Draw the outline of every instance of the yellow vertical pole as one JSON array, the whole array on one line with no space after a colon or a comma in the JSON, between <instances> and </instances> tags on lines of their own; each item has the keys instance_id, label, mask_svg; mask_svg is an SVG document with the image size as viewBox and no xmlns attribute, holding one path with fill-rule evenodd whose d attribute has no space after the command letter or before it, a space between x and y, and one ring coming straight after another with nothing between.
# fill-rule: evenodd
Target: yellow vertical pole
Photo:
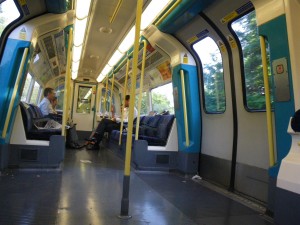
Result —
<instances>
[{"instance_id":1,"label":"yellow vertical pole","mask_svg":"<svg viewBox=\"0 0 300 225\"><path fill-rule=\"evenodd\" d=\"M2 137L3 139L6 137L7 131L11 116L13 108L14 103L16 98L17 92L19 88L19 84L22 76L22 74L28 53L28 48L25 48L23 54L19 68L13 91L11 99L7 113L6 117L5 122L2 133Z\"/></svg>"},{"instance_id":2,"label":"yellow vertical pole","mask_svg":"<svg viewBox=\"0 0 300 225\"><path fill-rule=\"evenodd\" d=\"M140 86L139 93L138 110L138 114L136 123L136 127L135 140L138 140L139 133L140 115L142 101L143 85L144 79L145 65L146 57L147 45L147 41L145 40L143 40L144 47L143 50L143 57L142 62L141 75Z\"/></svg>"},{"instance_id":3,"label":"yellow vertical pole","mask_svg":"<svg viewBox=\"0 0 300 225\"><path fill-rule=\"evenodd\" d=\"M128 77L129 71L130 61L128 56L127 60L126 69L125 80L123 94L123 101L121 116L121 121L120 132L119 141L119 145L121 145L122 136L123 126L123 121L124 109L125 99L127 91L127 89Z\"/></svg>"},{"instance_id":4,"label":"yellow vertical pole","mask_svg":"<svg viewBox=\"0 0 300 225\"><path fill-rule=\"evenodd\" d=\"M104 102L105 106L104 104L105 107L105 111L108 112L107 107L107 97L108 87L108 83L109 77L108 79L108 74L107 74L106 78L106 82L105 95Z\"/></svg>"},{"instance_id":5,"label":"yellow vertical pole","mask_svg":"<svg viewBox=\"0 0 300 225\"><path fill-rule=\"evenodd\" d=\"M114 83L114 78L115 80L114 74L113 72L112 83L111 91L110 98L110 103L109 110L111 111L112 104L113 98ZM111 118L115 117L113 116L115 115L111 114Z\"/></svg>"},{"instance_id":6,"label":"yellow vertical pole","mask_svg":"<svg viewBox=\"0 0 300 225\"><path fill-rule=\"evenodd\" d=\"M134 44L133 58L132 75L131 80L130 101L129 108L128 123L128 127L126 145L125 166L124 170L123 191L120 216L122 218L132 218L128 215L129 207L129 195L130 173L131 154L132 142L132 134L134 114L135 92L136 86L137 66L138 62L139 42L140 33L141 17L143 4L143 0L137 0L136 17L135 37Z\"/></svg>"},{"instance_id":7,"label":"yellow vertical pole","mask_svg":"<svg viewBox=\"0 0 300 225\"><path fill-rule=\"evenodd\" d=\"M182 94L183 105L184 115L185 134L186 142L186 146L189 146L190 144L189 139L189 135L188 120L187 111L186 100L185 85L184 76L184 72L181 68L180 72L181 78Z\"/></svg>"},{"instance_id":8,"label":"yellow vertical pole","mask_svg":"<svg viewBox=\"0 0 300 225\"><path fill-rule=\"evenodd\" d=\"M70 75L69 80L70 84L68 90L68 94L67 109L67 121L68 119L71 115L71 110L72 104L71 102L74 90L74 82L71 78L71 72Z\"/></svg>"},{"instance_id":9,"label":"yellow vertical pole","mask_svg":"<svg viewBox=\"0 0 300 225\"><path fill-rule=\"evenodd\" d=\"M271 106L271 102L270 91L268 75L267 62L266 46L264 37L260 36L261 53L262 57L263 74L264 78L265 95L266 101L266 107L267 125L268 135L269 155L269 165L272 166L275 164L274 149L274 145L273 128L272 115Z\"/></svg>"},{"instance_id":10,"label":"yellow vertical pole","mask_svg":"<svg viewBox=\"0 0 300 225\"><path fill-rule=\"evenodd\" d=\"M66 134L66 125L68 117L68 112L70 99L68 93L70 92L70 88L71 74L71 56L72 56L71 52L73 40L73 30L74 29L70 28L69 33L68 47L67 54L67 59L66 72L65 79L64 98L63 112L62 123L62 135L65 136Z\"/></svg>"}]
</instances>

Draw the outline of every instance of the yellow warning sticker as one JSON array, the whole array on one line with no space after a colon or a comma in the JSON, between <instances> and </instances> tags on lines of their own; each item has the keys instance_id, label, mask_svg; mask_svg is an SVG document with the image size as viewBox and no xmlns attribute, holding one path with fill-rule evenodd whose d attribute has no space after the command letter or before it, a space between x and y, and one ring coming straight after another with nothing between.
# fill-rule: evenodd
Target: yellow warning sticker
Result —
<instances>
[{"instance_id":1,"label":"yellow warning sticker","mask_svg":"<svg viewBox=\"0 0 300 225\"><path fill-rule=\"evenodd\" d=\"M21 6L26 5L26 0L19 0L19 2Z\"/></svg>"},{"instance_id":2,"label":"yellow warning sticker","mask_svg":"<svg viewBox=\"0 0 300 225\"><path fill-rule=\"evenodd\" d=\"M227 38L229 42L232 49L237 48L237 44L234 39L230 34L228 37L227 35Z\"/></svg>"},{"instance_id":3,"label":"yellow warning sticker","mask_svg":"<svg viewBox=\"0 0 300 225\"><path fill-rule=\"evenodd\" d=\"M20 31L19 34L19 39L24 40L26 40L26 30L24 26Z\"/></svg>"},{"instance_id":4,"label":"yellow warning sticker","mask_svg":"<svg viewBox=\"0 0 300 225\"><path fill-rule=\"evenodd\" d=\"M187 40L187 43L191 44L197 41L198 39L198 37L196 36L194 36L190 38Z\"/></svg>"},{"instance_id":5,"label":"yellow warning sticker","mask_svg":"<svg viewBox=\"0 0 300 225\"><path fill-rule=\"evenodd\" d=\"M232 20L238 16L239 14L235 11L232 12L228 14L224 17L221 19L221 23L223 23L223 24L228 22Z\"/></svg>"},{"instance_id":6,"label":"yellow warning sticker","mask_svg":"<svg viewBox=\"0 0 300 225\"><path fill-rule=\"evenodd\" d=\"M188 57L186 53L185 53L183 57L183 64L188 64Z\"/></svg>"},{"instance_id":7,"label":"yellow warning sticker","mask_svg":"<svg viewBox=\"0 0 300 225\"><path fill-rule=\"evenodd\" d=\"M226 52L226 48L224 44L220 39L218 42L217 40L217 43L222 53L223 51L223 53Z\"/></svg>"}]
</instances>

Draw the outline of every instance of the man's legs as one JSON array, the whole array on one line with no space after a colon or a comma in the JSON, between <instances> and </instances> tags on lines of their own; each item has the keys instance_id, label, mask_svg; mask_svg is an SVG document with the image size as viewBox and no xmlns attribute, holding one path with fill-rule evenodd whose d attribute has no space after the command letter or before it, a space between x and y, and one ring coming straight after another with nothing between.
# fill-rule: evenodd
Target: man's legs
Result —
<instances>
[{"instance_id":1,"label":"man's legs","mask_svg":"<svg viewBox=\"0 0 300 225\"><path fill-rule=\"evenodd\" d=\"M102 119L98 125L98 126L95 131L93 135L93 136L95 139L95 146L98 146L100 142L101 142L105 132L111 132L113 130L120 129L120 124L113 121L109 119Z\"/></svg>"}]
</instances>

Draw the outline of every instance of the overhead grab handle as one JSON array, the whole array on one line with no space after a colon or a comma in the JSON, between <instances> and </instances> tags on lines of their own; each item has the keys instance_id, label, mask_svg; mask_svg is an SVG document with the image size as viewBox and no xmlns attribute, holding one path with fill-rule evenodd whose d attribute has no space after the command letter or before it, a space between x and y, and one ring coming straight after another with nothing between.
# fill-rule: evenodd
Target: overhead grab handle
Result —
<instances>
[{"instance_id":1,"label":"overhead grab handle","mask_svg":"<svg viewBox=\"0 0 300 225\"><path fill-rule=\"evenodd\" d=\"M28 48L25 48L23 54L21 61L21 63L18 72L17 77L13 90L12 96L7 113L5 122L4 127L2 133L2 138L4 139L6 136L7 131L9 123L11 116L12 110L15 100L18 88L19 88L19 84L21 79L22 73L26 60L28 52Z\"/></svg>"},{"instance_id":2,"label":"overhead grab handle","mask_svg":"<svg viewBox=\"0 0 300 225\"><path fill-rule=\"evenodd\" d=\"M190 144L189 136L188 121L187 111L186 100L185 84L184 77L184 70L180 70L181 81L182 91L183 111L184 109L184 119L185 135L185 139L186 141L185 144L187 148Z\"/></svg>"},{"instance_id":3,"label":"overhead grab handle","mask_svg":"<svg viewBox=\"0 0 300 225\"><path fill-rule=\"evenodd\" d=\"M268 75L267 60L266 48L265 39L263 36L260 36L261 53L262 57L263 74L264 80L265 93L266 103L266 110L268 133L269 156L269 165L272 166L275 164L274 149L273 127L272 119L271 102L270 91Z\"/></svg>"}]
</instances>

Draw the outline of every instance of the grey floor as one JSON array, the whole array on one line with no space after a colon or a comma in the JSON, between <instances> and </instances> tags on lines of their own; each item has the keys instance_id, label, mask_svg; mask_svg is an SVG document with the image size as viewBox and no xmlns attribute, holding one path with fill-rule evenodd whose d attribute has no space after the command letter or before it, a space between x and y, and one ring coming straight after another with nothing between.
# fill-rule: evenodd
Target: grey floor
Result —
<instances>
[{"instance_id":1,"label":"grey floor","mask_svg":"<svg viewBox=\"0 0 300 225\"><path fill-rule=\"evenodd\" d=\"M132 172L130 188L130 203L129 214L133 217L129 220L121 220L117 217L120 212L124 162L106 150L95 151L77 150L67 150L66 156L62 171L55 171L51 170L37 171L9 170L2 172L0 179L0 225L25 225L30 224L39 225L153 225L193 225L197 224L204 225L270 225L274 223L268 221L256 211L198 184L190 179L170 174L136 173Z\"/></svg>"}]
</instances>

